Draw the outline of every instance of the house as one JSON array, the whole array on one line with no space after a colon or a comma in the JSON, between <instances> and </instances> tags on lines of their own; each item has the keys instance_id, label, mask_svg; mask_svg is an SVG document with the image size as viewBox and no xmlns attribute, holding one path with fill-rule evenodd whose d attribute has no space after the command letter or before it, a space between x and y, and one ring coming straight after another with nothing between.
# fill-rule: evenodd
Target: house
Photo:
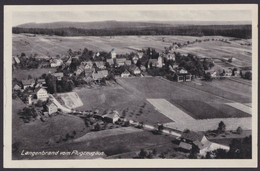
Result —
<instances>
[{"instance_id":1,"label":"house","mask_svg":"<svg viewBox=\"0 0 260 171\"><path fill-rule=\"evenodd\" d=\"M209 73L210 73L210 74L212 78L216 78L218 74L217 73L215 70L208 70L204 72Z\"/></svg>"},{"instance_id":2,"label":"house","mask_svg":"<svg viewBox=\"0 0 260 171\"><path fill-rule=\"evenodd\" d=\"M179 146L179 150L185 152L190 152L192 149L192 145L188 143L182 142L180 142Z\"/></svg>"},{"instance_id":3,"label":"house","mask_svg":"<svg viewBox=\"0 0 260 171\"><path fill-rule=\"evenodd\" d=\"M33 100L32 99L32 95L29 95L27 98L27 104L30 105L31 105Z\"/></svg>"},{"instance_id":4,"label":"house","mask_svg":"<svg viewBox=\"0 0 260 171\"><path fill-rule=\"evenodd\" d=\"M40 87L36 89L35 88L35 92L38 100L46 101L48 98L48 94L46 90L46 89Z\"/></svg>"},{"instance_id":5,"label":"house","mask_svg":"<svg viewBox=\"0 0 260 171\"><path fill-rule=\"evenodd\" d=\"M157 62L157 66L158 68L162 68L163 64L163 57L160 55L158 58Z\"/></svg>"},{"instance_id":6,"label":"house","mask_svg":"<svg viewBox=\"0 0 260 171\"><path fill-rule=\"evenodd\" d=\"M223 76L230 77L232 76L232 70L233 69L229 68L225 70L225 75Z\"/></svg>"},{"instance_id":7,"label":"house","mask_svg":"<svg viewBox=\"0 0 260 171\"><path fill-rule=\"evenodd\" d=\"M92 75L93 80L98 81L100 81L103 77L104 79L104 75L100 72L93 72Z\"/></svg>"},{"instance_id":8,"label":"house","mask_svg":"<svg viewBox=\"0 0 260 171\"><path fill-rule=\"evenodd\" d=\"M132 64L131 60L125 60L124 64L127 66L130 66Z\"/></svg>"},{"instance_id":9,"label":"house","mask_svg":"<svg viewBox=\"0 0 260 171\"><path fill-rule=\"evenodd\" d=\"M82 62L82 64L84 67L84 69L91 69L93 66L93 62L92 61L88 61L86 62Z\"/></svg>"},{"instance_id":10,"label":"house","mask_svg":"<svg viewBox=\"0 0 260 171\"><path fill-rule=\"evenodd\" d=\"M20 59L16 56L13 57L13 58L16 64L20 64Z\"/></svg>"},{"instance_id":11,"label":"house","mask_svg":"<svg viewBox=\"0 0 260 171\"><path fill-rule=\"evenodd\" d=\"M114 47L111 51L111 58L114 59L116 58L116 53L114 49Z\"/></svg>"},{"instance_id":12,"label":"house","mask_svg":"<svg viewBox=\"0 0 260 171\"><path fill-rule=\"evenodd\" d=\"M133 63L133 64L137 64L138 58L139 60L138 56L135 55L132 59Z\"/></svg>"},{"instance_id":13,"label":"house","mask_svg":"<svg viewBox=\"0 0 260 171\"><path fill-rule=\"evenodd\" d=\"M64 62L60 59L51 59L50 62L51 67L57 67L62 65L63 63Z\"/></svg>"},{"instance_id":14,"label":"house","mask_svg":"<svg viewBox=\"0 0 260 171\"><path fill-rule=\"evenodd\" d=\"M140 67L141 71L146 71L146 67L142 65Z\"/></svg>"},{"instance_id":15,"label":"house","mask_svg":"<svg viewBox=\"0 0 260 171\"><path fill-rule=\"evenodd\" d=\"M125 64L126 58L117 58L116 61L117 66L124 66Z\"/></svg>"},{"instance_id":16,"label":"house","mask_svg":"<svg viewBox=\"0 0 260 171\"><path fill-rule=\"evenodd\" d=\"M174 70L176 75L176 78L177 82L184 82L191 81L192 77L193 76L189 73L188 72L188 71L182 68L178 68Z\"/></svg>"},{"instance_id":17,"label":"house","mask_svg":"<svg viewBox=\"0 0 260 171\"><path fill-rule=\"evenodd\" d=\"M137 75L141 74L141 70L136 66L135 65L131 65L129 69L129 70L133 75Z\"/></svg>"},{"instance_id":18,"label":"house","mask_svg":"<svg viewBox=\"0 0 260 171\"><path fill-rule=\"evenodd\" d=\"M89 69L85 69L85 77L89 77L95 70L94 68L87 68Z\"/></svg>"},{"instance_id":19,"label":"house","mask_svg":"<svg viewBox=\"0 0 260 171\"><path fill-rule=\"evenodd\" d=\"M149 59L148 62L148 68L155 67L157 67L158 63L158 60L156 59Z\"/></svg>"},{"instance_id":20,"label":"house","mask_svg":"<svg viewBox=\"0 0 260 171\"><path fill-rule=\"evenodd\" d=\"M118 111L114 110L107 113L108 114L103 115L104 120L111 123L114 123L120 119L120 117Z\"/></svg>"},{"instance_id":21,"label":"house","mask_svg":"<svg viewBox=\"0 0 260 171\"><path fill-rule=\"evenodd\" d=\"M130 72L126 70L122 73L121 72L121 77L129 77L130 76Z\"/></svg>"},{"instance_id":22,"label":"house","mask_svg":"<svg viewBox=\"0 0 260 171\"><path fill-rule=\"evenodd\" d=\"M108 75L108 70L101 70L96 72L100 73L99 74L103 75L103 77L107 77Z\"/></svg>"},{"instance_id":23,"label":"house","mask_svg":"<svg viewBox=\"0 0 260 171\"><path fill-rule=\"evenodd\" d=\"M56 77L58 79L56 80L61 80L63 78L64 74L61 72L57 72L59 73L53 73L52 75Z\"/></svg>"},{"instance_id":24,"label":"house","mask_svg":"<svg viewBox=\"0 0 260 171\"><path fill-rule=\"evenodd\" d=\"M175 55L176 54L170 53L166 55L166 59L169 60L175 61Z\"/></svg>"},{"instance_id":25,"label":"house","mask_svg":"<svg viewBox=\"0 0 260 171\"><path fill-rule=\"evenodd\" d=\"M85 67L82 65L80 65L77 69L75 73L77 77L78 76L85 70Z\"/></svg>"},{"instance_id":26,"label":"house","mask_svg":"<svg viewBox=\"0 0 260 171\"><path fill-rule=\"evenodd\" d=\"M58 110L57 106L52 102L51 101L47 103L45 107L45 109L48 113L50 115L57 112Z\"/></svg>"},{"instance_id":27,"label":"house","mask_svg":"<svg viewBox=\"0 0 260 171\"><path fill-rule=\"evenodd\" d=\"M37 82L36 87L35 85L36 88L41 87L46 84L46 83L45 79L38 79Z\"/></svg>"},{"instance_id":28,"label":"house","mask_svg":"<svg viewBox=\"0 0 260 171\"><path fill-rule=\"evenodd\" d=\"M139 59L141 59L143 56L143 52L138 52L137 54Z\"/></svg>"},{"instance_id":29,"label":"house","mask_svg":"<svg viewBox=\"0 0 260 171\"><path fill-rule=\"evenodd\" d=\"M106 69L105 64L103 61L96 61L95 63L97 67L97 68L102 69Z\"/></svg>"},{"instance_id":30,"label":"house","mask_svg":"<svg viewBox=\"0 0 260 171\"><path fill-rule=\"evenodd\" d=\"M15 84L13 88L13 90L18 90L16 91L21 90L21 87L17 84Z\"/></svg>"},{"instance_id":31,"label":"house","mask_svg":"<svg viewBox=\"0 0 260 171\"><path fill-rule=\"evenodd\" d=\"M29 79L27 80L22 80L23 89L26 89L28 87L34 87L35 83L35 80L33 79Z\"/></svg>"},{"instance_id":32,"label":"house","mask_svg":"<svg viewBox=\"0 0 260 171\"><path fill-rule=\"evenodd\" d=\"M106 59L106 61L110 66L114 64L114 59Z\"/></svg>"}]
</instances>

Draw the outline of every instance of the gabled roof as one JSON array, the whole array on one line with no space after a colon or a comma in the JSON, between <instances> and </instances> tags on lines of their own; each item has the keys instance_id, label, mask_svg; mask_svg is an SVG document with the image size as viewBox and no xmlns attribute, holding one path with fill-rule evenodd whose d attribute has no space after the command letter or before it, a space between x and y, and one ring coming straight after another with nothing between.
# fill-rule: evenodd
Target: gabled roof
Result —
<instances>
[{"instance_id":1,"label":"gabled roof","mask_svg":"<svg viewBox=\"0 0 260 171\"><path fill-rule=\"evenodd\" d=\"M116 62L121 62L122 63L126 61L126 58L118 58L117 57Z\"/></svg>"},{"instance_id":2,"label":"gabled roof","mask_svg":"<svg viewBox=\"0 0 260 171\"><path fill-rule=\"evenodd\" d=\"M108 71L106 70L101 70L99 71L98 72L98 73L104 75L102 76L107 76L108 75Z\"/></svg>"},{"instance_id":3,"label":"gabled roof","mask_svg":"<svg viewBox=\"0 0 260 171\"><path fill-rule=\"evenodd\" d=\"M181 136L181 138L183 138L187 140L195 142L193 141L199 141L200 142L204 136L202 133L198 133L193 131L189 131L187 132L183 132Z\"/></svg>"},{"instance_id":4,"label":"gabled roof","mask_svg":"<svg viewBox=\"0 0 260 171\"><path fill-rule=\"evenodd\" d=\"M56 105L51 101L50 101L45 105L48 107L53 106L53 104L56 108Z\"/></svg>"},{"instance_id":5,"label":"gabled roof","mask_svg":"<svg viewBox=\"0 0 260 171\"><path fill-rule=\"evenodd\" d=\"M45 79L38 79L37 82L40 83L46 82Z\"/></svg>"},{"instance_id":6,"label":"gabled roof","mask_svg":"<svg viewBox=\"0 0 260 171\"><path fill-rule=\"evenodd\" d=\"M181 142L179 145L179 147L184 149L187 150L191 150L192 149L192 145L184 142Z\"/></svg>"},{"instance_id":7,"label":"gabled roof","mask_svg":"<svg viewBox=\"0 0 260 171\"><path fill-rule=\"evenodd\" d=\"M25 85L30 85L35 83L35 80L34 79L31 79L27 80L22 80L22 84Z\"/></svg>"},{"instance_id":8,"label":"gabled roof","mask_svg":"<svg viewBox=\"0 0 260 171\"><path fill-rule=\"evenodd\" d=\"M104 115L103 114L103 118L111 118L112 119L116 117L119 117L119 115L118 111L114 110L112 111L108 111L110 112Z\"/></svg>"},{"instance_id":9,"label":"gabled roof","mask_svg":"<svg viewBox=\"0 0 260 171\"><path fill-rule=\"evenodd\" d=\"M59 73L53 73L52 75L56 77L63 77L65 75L61 72L57 72Z\"/></svg>"},{"instance_id":10,"label":"gabled roof","mask_svg":"<svg viewBox=\"0 0 260 171\"><path fill-rule=\"evenodd\" d=\"M129 74L131 73L127 70L126 70L121 74Z\"/></svg>"},{"instance_id":11,"label":"gabled roof","mask_svg":"<svg viewBox=\"0 0 260 171\"><path fill-rule=\"evenodd\" d=\"M124 64L125 63L127 65L131 65L131 60L125 60Z\"/></svg>"}]
</instances>

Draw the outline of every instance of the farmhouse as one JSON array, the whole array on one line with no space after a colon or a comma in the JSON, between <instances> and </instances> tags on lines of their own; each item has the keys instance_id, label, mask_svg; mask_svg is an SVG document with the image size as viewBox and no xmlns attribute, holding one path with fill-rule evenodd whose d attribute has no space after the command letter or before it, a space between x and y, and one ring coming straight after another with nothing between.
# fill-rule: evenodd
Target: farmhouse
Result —
<instances>
[{"instance_id":1,"label":"farmhouse","mask_svg":"<svg viewBox=\"0 0 260 171\"><path fill-rule=\"evenodd\" d=\"M93 72L92 75L93 80L98 81L100 81L103 77L104 79L104 75L100 72Z\"/></svg>"},{"instance_id":2,"label":"farmhouse","mask_svg":"<svg viewBox=\"0 0 260 171\"><path fill-rule=\"evenodd\" d=\"M157 67L162 68L163 64L163 57L161 55L158 57L157 66Z\"/></svg>"},{"instance_id":3,"label":"farmhouse","mask_svg":"<svg viewBox=\"0 0 260 171\"><path fill-rule=\"evenodd\" d=\"M225 70L225 76L230 77L232 76L232 70L233 69L229 68Z\"/></svg>"},{"instance_id":4,"label":"farmhouse","mask_svg":"<svg viewBox=\"0 0 260 171\"><path fill-rule=\"evenodd\" d=\"M75 73L76 75L77 76L81 74L85 69L86 68L82 65L80 65L77 69Z\"/></svg>"},{"instance_id":5,"label":"farmhouse","mask_svg":"<svg viewBox=\"0 0 260 171\"><path fill-rule=\"evenodd\" d=\"M48 93L47 93L46 89L40 87L36 89L35 88L36 95L38 100L46 101L48 97Z\"/></svg>"},{"instance_id":6,"label":"farmhouse","mask_svg":"<svg viewBox=\"0 0 260 171\"><path fill-rule=\"evenodd\" d=\"M129 70L133 75L137 75L141 74L141 71L137 66L133 65L131 66L130 66Z\"/></svg>"},{"instance_id":7,"label":"farmhouse","mask_svg":"<svg viewBox=\"0 0 260 171\"><path fill-rule=\"evenodd\" d=\"M143 52L138 52L137 54L140 60L143 56Z\"/></svg>"},{"instance_id":8,"label":"farmhouse","mask_svg":"<svg viewBox=\"0 0 260 171\"><path fill-rule=\"evenodd\" d=\"M126 58L117 58L116 61L117 66L123 66L125 64Z\"/></svg>"},{"instance_id":9,"label":"farmhouse","mask_svg":"<svg viewBox=\"0 0 260 171\"><path fill-rule=\"evenodd\" d=\"M108 122L114 123L119 120L120 117L118 111L114 110L112 111L111 111L108 113L104 115L103 116L104 120Z\"/></svg>"},{"instance_id":10,"label":"farmhouse","mask_svg":"<svg viewBox=\"0 0 260 171\"><path fill-rule=\"evenodd\" d=\"M102 61L96 61L95 63L97 67L97 68L101 69L105 69L106 67L105 68L105 63Z\"/></svg>"},{"instance_id":11,"label":"farmhouse","mask_svg":"<svg viewBox=\"0 0 260 171\"><path fill-rule=\"evenodd\" d=\"M175 61L175 54L170 53L166 55L166 59L169 60Z\"/></svg>"},{"instance_id":12,"label":"farmhouse","mask_svg":"<svg viewBox=\"0 0 260 171\"><path fill-rule=\"evenodd\" d=\"M108 75L108 70L101 70L97 72L102 75L104 76L102 77L107 77Z\"/></svg>"},{"instance_id":13,"label":"farmhouse","mask_svg":"<svg viewBox=\"0 0 260 171\"><path fill-rule=\"evenodd\" d=\"M38 78L37 83L42 85L46 84L46 83L45 79L39 79Z\"/></svg>"},{"instance_id":14,"label":"farmhouse","mask_svg":"<svg viewBox=\"0 0 260 171\"><path fill-rule=\"evenodd\" d=\"M130 76L130 72L126 70L121 74L121 77L129 77Z\"/></svg>"},{"instance_id":15,"label":"farmhouse","mask_svg":"<svg viewBox=\"0 0 260 171\"><path fill-rule=\"evenodd\" d=\"M93 62L91 61L86 61L88 62L85 61L83 62L82 63L84 67L84 69L91 69L93 65Z\"/></svg>"},{"instance_id":16,"label":"farmhouse","mask_svg":"<svg viewBox=\"0 0 260 171\"><path fill-rule=\"evenodd\" d=\"M51 59L50 62L51 67L57 67L62 65L63 63L64 62L60 59Z\"/></svg>"},{"instance_id":17,"label":"farmhouse","mask_svg":"<svg viewBox=\"0 0 260 171\"><path fill-rule=\"evenodd\" d=\"M21 90L21 87L17 84L15 84L13 88L13 90Z\"/></svg>"},{"instance_id":18,"label":"farmhouse","mask_svg":"<svg viewBox=\"0 0 260 171\"><path fill-rule=\"evenodd\" d=\"M114 59L106 59L106 61L110 66L114 64Z\"/></svg>"},{"instance_id":19,"label":"farmhouse","mask_svg":"<svg viewBox=\"0 0 260 171\"><path fill-rule=\"evenodd\" d=\"M191 81L191 76L192 78L191 74L188 73L188 71L182 68L178 68L175 70L176 78L177 82L180 82Z\"/></svg>"},{"instance_id":20,"label":"farmhouse","mask_svg":"<svg viewBox=\"0 0 260 171\"><path fill-rule=\"evenodd\" d=\"M130 66L131 64L131 60L125 60L125 62L124 62L126 66Z\"/></svg>"},{"instance_id":21,"label":"farmhouse","mask_svg":"<svg viewBox=\"0 0 260 171\"><path fill-rule=\"evenodd\" d=\"M138 57L136 55L132 58L133 64L136 64L138 60Z\"/></svg>"},{"instance_id":22,"label":"farmhouse","mask_svg":"<svg viewBox=\"0 0 260 171\"><path fill-rule=\"evenodd\" d=\"M85 77L89 77L94 71L96 69L92 68L89 68L84 70L85 72Z\"/></svg>"},{"instance_id":23,"label":"farmhouse","mask_svg":"<svg viewBox=\"0 0 260 171\"><path fill-rule=\"evenodd\" d=\"M28 87L33 87L35 83L35 80L33 79L29 79L27 80L22 80L23 89L26 89Z\"/></svg>"},{"instance_id":24,"label":"farmhouse","mask_svg":"<svg viewBox=\"0 0 260 171\"><path fill-rule=\"evenodd\" d=\"M210 73L210 74L212 78L216 78L217 76L217 72L214 70L208 70L204 72L209 73Z\"/></svg>"},{"instance_id":25,"label":"farmhouse","mask_svg":"<svg viewBox=\"0 0 260 171\"><path fill-rule=\"evenodd\" d=\"M64 74L61 72L57 72L59 73L53 73L52 75L56 77L58 79L56 80L61 80L63 78Z\"/></svg>"},{"instance_id":26,"label":"farmhouse","mask_svg":"<svg viewBox=\"0 0 260 171\"><path fill-rule=\"evenodd\" d=\"M159 62L161 62L159 65L158 60L159 59L149 59L148 64L148 68L157 67L163 66L162 65L162 61Z\"/></svg>"},{"instance_id":27,"label":"farmhouse","mask_svg":"<svg viewBox=\"0 0 260 171\"><path fill-rule=\"evenodd\" d=\"M58 111L58 109L56 105L52 102L48 102L45 107L45 109L48 113L50 115Z\"/></svg>"},{"instance_id":28,"label":"farmhouse","mask_svg":"<svg viewBox=\"0 0 260 171\"><path fill-rule=\"evenodd\" d=\"M184 152L190 152L192 149L192 145L188 143L182 142L180 142L179 146L179 150L183 151Z\"/></svg>"}]
</instances>

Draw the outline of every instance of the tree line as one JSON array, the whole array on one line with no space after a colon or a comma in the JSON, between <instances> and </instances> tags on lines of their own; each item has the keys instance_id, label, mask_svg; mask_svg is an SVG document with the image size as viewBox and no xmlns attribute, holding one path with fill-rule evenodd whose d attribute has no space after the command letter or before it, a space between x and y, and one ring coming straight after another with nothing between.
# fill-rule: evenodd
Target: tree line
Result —
<instances>
[{"instance_id":1,"label":"tree line","mask_svg":"<svg viewBox=\"0 0 260 171\"><path fill-rule=\"evenodd\" d=\"M22 33L41 34L46 35L69 36L106 36L129 35L172 35L195 36L225 36L239 38L243 38L248 39L252 37L251 25L191 25L184 25L186 26L170 27L161 27L139 28L126 28L104 29L83 29L71 27L67 28L58 28L54 29L38 28L29 28L13 27L12 32L16 34Z\"/></svg>"}]
</instances>

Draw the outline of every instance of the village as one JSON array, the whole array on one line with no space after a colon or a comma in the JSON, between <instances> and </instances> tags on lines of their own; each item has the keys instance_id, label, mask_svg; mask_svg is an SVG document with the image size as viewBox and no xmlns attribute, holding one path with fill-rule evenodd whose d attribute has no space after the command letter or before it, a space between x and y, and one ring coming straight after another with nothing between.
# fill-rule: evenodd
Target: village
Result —
<instances>
[{"instance_id":1,"label":"village","mask_svg":"<svg viewBox=\"0 0 260 171\"><path fill-rule=\"evenodd\" d=\"M187 130L183 131L167 128L159 122L156 126L125 119L118 110L113 109L100 114L99 109L82 111L75 109L77 105L68 106L66 100L58 94L63 93L73 93L73 89L77 87L92 88L106 86L114 86L119 78L130 79L136 77L144 78L151 77L159 77L169 81L180 82L192 82L193 80L214 81L214 79L226 79L234 77L241 77L248 80L252 79L252 73L251 68L245 67L223 67L218 65L215 61L220 61L228 64L232 63L232 57L225 59L218 59L207 57L200 57L190 54L182 54L175 51L188 44L197 43L197 41L182 44L174 42L170 47L165 47L165 50L159 53L154 49L150 48L144 49L137 49L129 54L117 54L115 48L108 52L94 52L85 48L83 51L73 51L70 49L67 56L62 56L58 55L54 57L42 56L28 56L22 53L20 56L13 56L13 71L17 69L44 68L51 68L57 70L53 72L43 73L39 78L33 78L29 74L28 79L23 80L13 79L13 98L19 98L27 105L19 114L25 123L29 123L39 119L43 122L47 122L50 117L60 114L67 114L79 117L84 119L86 126L92 131L97 131L115 128L126 127L132 126L141 129L155 130L155 134L166 134L177 138L178 149L185 153L197 154L202 158L208 156L213 151L219 149L229 151L230 147L228 146L209 141L205 135L193 131ZM217 130L213 131L216 136L220 135L225 132L225 126L223 122L220 122ZM138 157L143 158L148 158L149 153L142 150ZM82 103L79 97L75 97L68 99L76 103ZM234 133L239 134L241 128ZM60 138L57 142L61 142ZM209 39L204 41L210 41Z\"/></svg>"}]
</instances>

